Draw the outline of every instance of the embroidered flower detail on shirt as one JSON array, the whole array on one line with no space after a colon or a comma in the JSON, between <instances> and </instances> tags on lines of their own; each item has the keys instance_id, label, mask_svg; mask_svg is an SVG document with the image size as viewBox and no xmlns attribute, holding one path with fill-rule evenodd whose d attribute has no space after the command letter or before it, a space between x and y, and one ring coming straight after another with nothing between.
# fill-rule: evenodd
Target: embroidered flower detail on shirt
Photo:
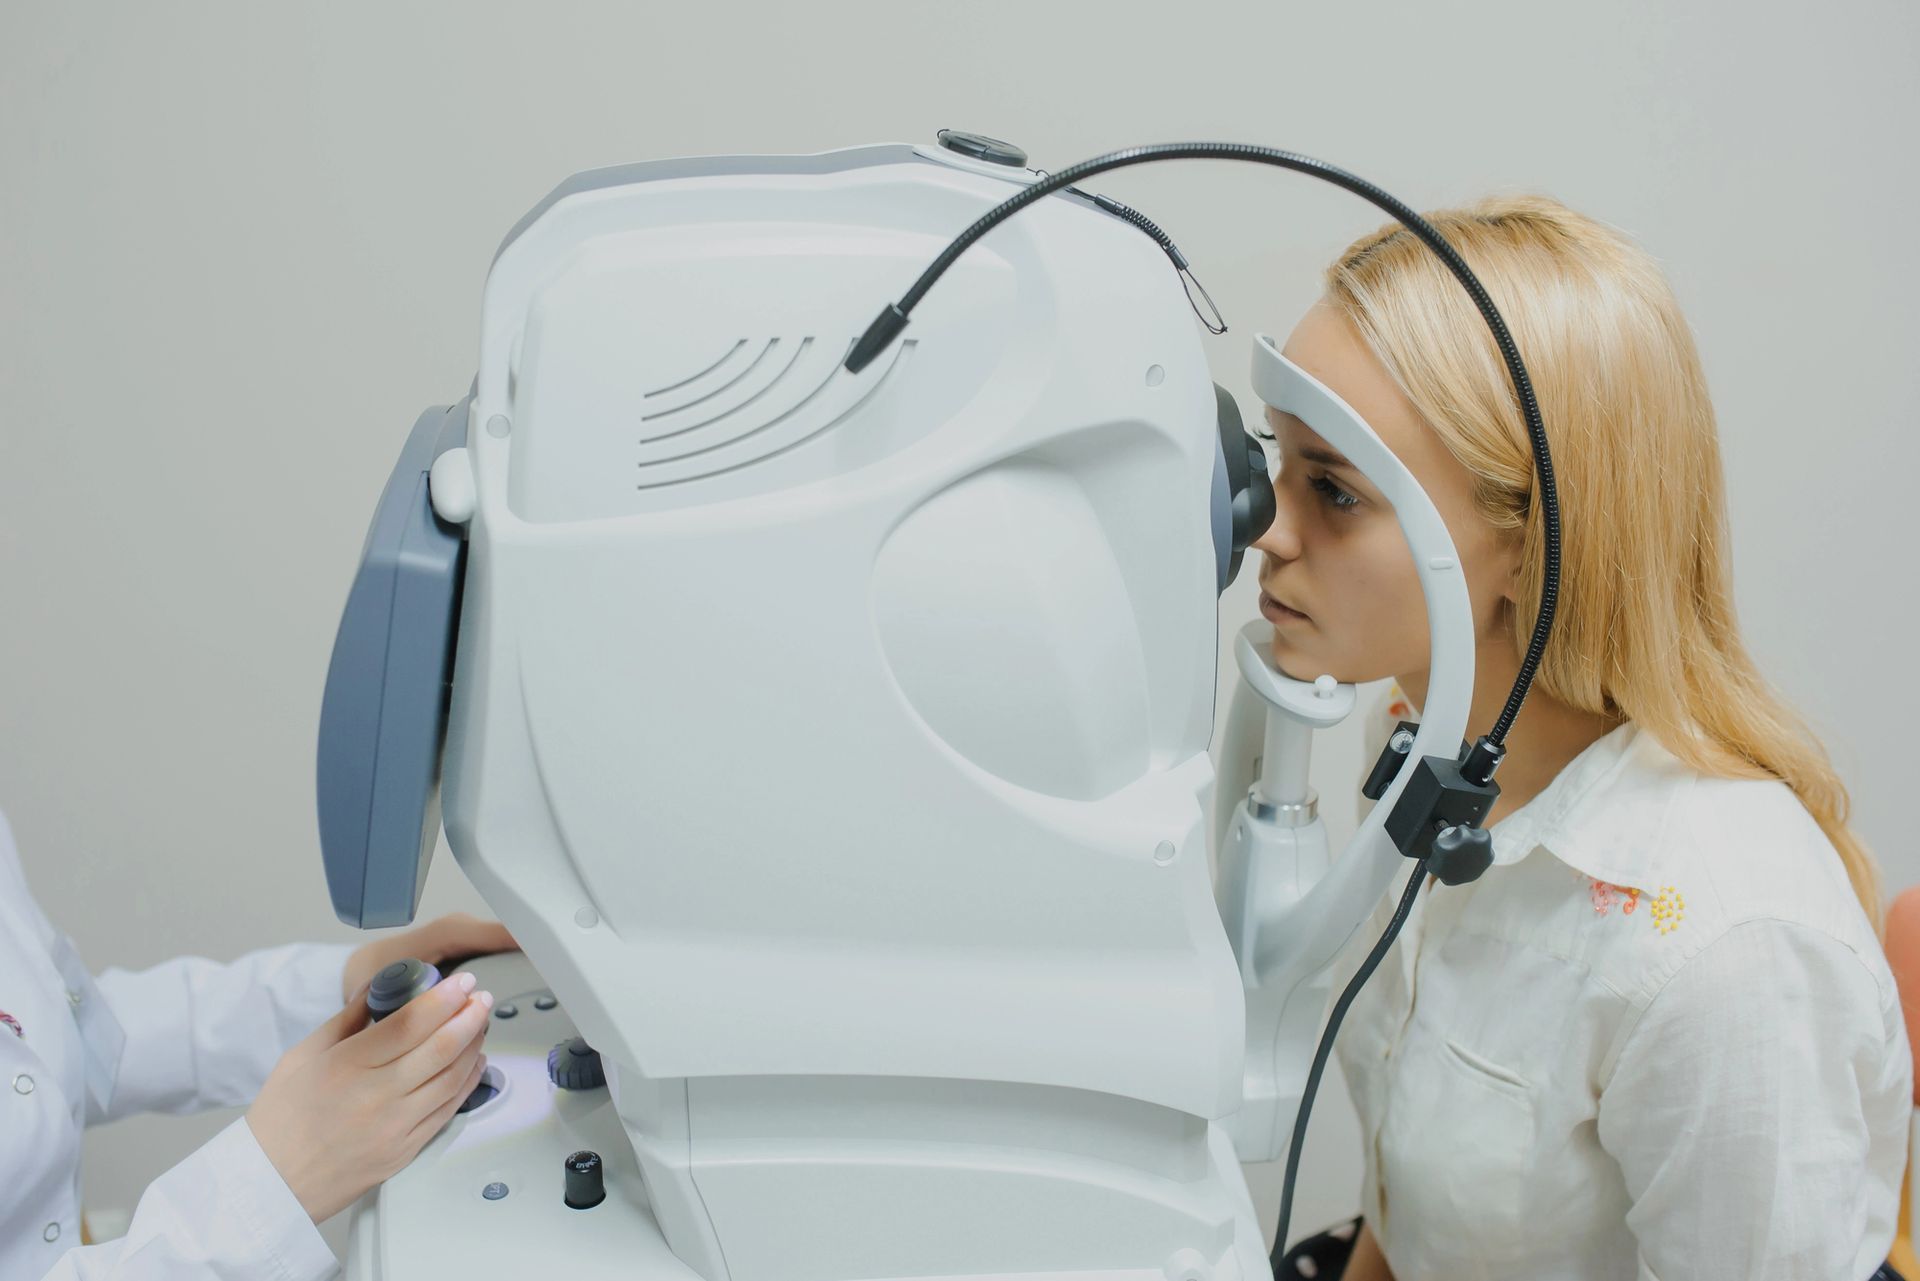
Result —
<instances>
[{"instance_id":1,"label":"embroidered flower detail on shirt","mask_svg":"<svg viewBox=\"0 0 1920 1281\"><path fill-rule=\"evenodd\" d=\"M1674 886L1667 886L1650 902L1650 914L1655 927L1662 935L1669 934L1680 925L1685 915L1685 899Z\"/></svg>"},{"instance_id":2,"label":"embroidered flower detail on shirt","mask_svg":"<svg viewBox=\"0 0 1920 1281\"><path fill-rule=\"evenodd\" d=\"M11 1029L17 1037L24 1038L24 1031L20 1023L13 1016L0 1009L0 1023Z\"/></svg>"},{"instance_id":3,"label":"embroidered flower detail on shirt","mask_svg":"<svg viewBox=\"0 0 1920 1281\"><path fill-rule=\"evenodd\" d=\"M1595 912L1604 917L1617 902L1623 914L1630 915L1636 910L1642 892L1636 887L1619 885L1594 878L1589 878L1589 893Z\"/></svg>"},{"instance_id":4,"label":"embroidered flower detail on shirt","mask_svg":"<svg viewBox=\"0 0 1920 1281\"><path fill-rule=\"evenodd\" d=\"M1588 876L1590 900L1597 915L1605 916L1617 905L1624 916L1633 914L1644 895L1649 905L1649 918L1656 931L1663 936L1672 933L1685 919L1686 905L1684 897L1674 886L1666 886L1656 895L1636 887L1619 885Z\"/></svg>"}]
</instances>

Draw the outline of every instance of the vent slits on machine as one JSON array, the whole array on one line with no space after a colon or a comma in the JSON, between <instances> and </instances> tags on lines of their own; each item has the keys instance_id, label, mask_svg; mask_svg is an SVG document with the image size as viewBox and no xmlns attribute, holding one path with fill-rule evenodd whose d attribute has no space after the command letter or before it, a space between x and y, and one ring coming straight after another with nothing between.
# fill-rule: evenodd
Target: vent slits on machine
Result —
<instances>
[{"instance_id":1,"label":"vent slits on machine","mask_svg":"<svg viewBox=\"0 0 1920 1281\"><path fill-rule=\"evenodd\" d=\"M656 425L641 437L643 445L694 432L734 415L744 413L774 390L806 355L815 340L809 337L802 340L790 358L781 366L777 360L769 363L779 367L772 377L762 382L742 400L716 407L716 398L732 387L743 387L752 373L752 368L731 386L671 412L662 414L643 414L643 422ZM762 355L772 355L782 341L775 338ZM691 416L684 411L699 408L700 414ZM754 368L759 368L760 361L756 360Z\"/></svg>"},{"instance_id":2,"label":"vent slits on machine","mask_svg":"<svg viewBox=\"0 0 1920 1281\"><path fill-rule=\"evenodd\" d=\"M884 368L850 376L840 367L854 343L828 345L806 338L786 363L768 362L778 373L734 380L725 402L712 399L702 414L645 416L650 433L641 440L639 490L654 489L719 475L780 456L844 424L894 379L918 343L911 338L897 344Z\"/></svg>"},{"instance_id":3,"label":"vent slits on machine","mask_svg":"<svg viewBox=\"0 0 1920 1281\"><path fill-rule=\"evenodd\" d=\"M641 404L641 419L647 421L682 411L723 396L753 376L771 354L778 340L755 341L741 338L720 359L698 373L644 395Z\"/></svg>"},{"instance_id":4,"label":"vent slits on machine","mask_svg":"<svg viewBox=\"0 0 1920 1281\"><path fill-rule=\"evenodd\" d=\"M739 340L717 360L695 374L663 387L643 393L643 399L652 399L686 386L712 373L748 345L748 340L743 338Z\"/></svg>"}]
</instances>

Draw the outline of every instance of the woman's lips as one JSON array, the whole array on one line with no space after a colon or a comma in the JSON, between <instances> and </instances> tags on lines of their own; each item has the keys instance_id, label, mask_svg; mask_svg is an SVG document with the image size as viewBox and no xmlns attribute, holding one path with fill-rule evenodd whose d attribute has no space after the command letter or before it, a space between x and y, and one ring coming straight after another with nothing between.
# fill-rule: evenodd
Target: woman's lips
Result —
<instances>
[{"instance_id":1,"label":"woman's lips","mask_svg":"<svg viewBox=\"0 0 1920 1281\"><path fill-rule=\"evenodd\" d=\"M1262 590L1259 597L1259 607L1263 617L1277 626L1310 621L1308 616L1281 603Z\"/></svg>"}]
</instances>

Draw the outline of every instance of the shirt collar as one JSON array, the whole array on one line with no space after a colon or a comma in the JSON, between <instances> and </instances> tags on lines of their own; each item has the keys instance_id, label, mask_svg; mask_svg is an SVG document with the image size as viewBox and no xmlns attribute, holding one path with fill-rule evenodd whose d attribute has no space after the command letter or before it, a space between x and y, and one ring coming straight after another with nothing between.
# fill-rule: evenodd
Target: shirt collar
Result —
<instances>
[{"instance_id":1,"label":"shirt collar","mask_svg":"<svg viewBox=\"0 0 1920 1281\"><path fill-rule=\"evenodd\" d=\"M1655 837L1669 805L1694 774L1653 737L1627 721L1589 745L1534 797L1489 829L1494 847L1493 863L1497 866L1518 862L1537 848L1545 848L1560 861L1590 877L1615 884L1647 889L1655 875L1660 843Z\"/></svg>"}]
</instances>

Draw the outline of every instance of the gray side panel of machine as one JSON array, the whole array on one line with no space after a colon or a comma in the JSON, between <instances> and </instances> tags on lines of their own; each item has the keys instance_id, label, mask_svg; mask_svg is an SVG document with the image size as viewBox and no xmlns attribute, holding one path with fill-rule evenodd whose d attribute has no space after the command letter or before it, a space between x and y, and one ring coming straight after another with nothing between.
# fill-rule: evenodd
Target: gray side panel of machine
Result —
<instances>
[{"instance_id":1,"label":"gray side panel of machine","mask_svg":"<svg viewBox=\"0 0 1920 1281\"><path fill-rule=\"evenodd\" d=\"M330 894L339 919L362 928L402 925L412 920L440 828L439 773L452 676L464 555L463 532L440 521L429 504L428 471L439 453L465 444L468 402L428 409L416 422L380 498L336 638L323 698L316 775L320 839Z\"/></svg>"}]
</instances>

